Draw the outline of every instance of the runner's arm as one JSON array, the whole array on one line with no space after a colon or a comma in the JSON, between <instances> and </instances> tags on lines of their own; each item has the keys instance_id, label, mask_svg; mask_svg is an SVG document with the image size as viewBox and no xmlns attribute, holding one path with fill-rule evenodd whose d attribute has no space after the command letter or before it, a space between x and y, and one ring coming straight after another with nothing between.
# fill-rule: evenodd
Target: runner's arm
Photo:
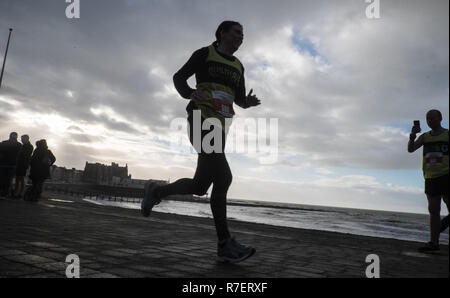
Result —
<instances>
[{"instance_id":1,"label":"runner's arm","mask_svg":"<svg viewBox=\"0 0 450 298\"><path fill-rule=\"evenodd\" d=\"M243 71L240 82L239 81L239 86L236 93L235 103L242 108L246 109L249 108L247 101L246 91L245 86L244 69L242 66Z\"/></svg>"},{"instance_id":2,"label":"runner's arm","mask_svg":"<svg viewBox=\"0 0 450 298\"><path fill-rule=\"evenodd\" d=\"M190 99L191 95L195 90L190 87L187 82L188 79L197 72L200 65L205 62L208 54L208 48L202 48L193 53L193 54L183 67L173 76L173 81L176 89L181 96L186 99Z\"/></svg>"}]
</instances>

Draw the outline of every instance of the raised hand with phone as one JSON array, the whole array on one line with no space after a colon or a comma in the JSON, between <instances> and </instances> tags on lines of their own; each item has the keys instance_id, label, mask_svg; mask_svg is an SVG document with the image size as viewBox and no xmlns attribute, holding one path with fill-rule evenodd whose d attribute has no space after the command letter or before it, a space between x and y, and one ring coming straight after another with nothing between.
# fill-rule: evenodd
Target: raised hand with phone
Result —
<instances>
[{"instance_id":1,"label":"raised hand with phone","mask_svg":"<svg viewBox=\"0 0 450 298\"><path fill-rule=\"evenodd\" d=\"M420 122L419 120L415 120L413 123L413 126L411 132L412 134L416 134L421 132Z\"/></svg>"}]
</instances>

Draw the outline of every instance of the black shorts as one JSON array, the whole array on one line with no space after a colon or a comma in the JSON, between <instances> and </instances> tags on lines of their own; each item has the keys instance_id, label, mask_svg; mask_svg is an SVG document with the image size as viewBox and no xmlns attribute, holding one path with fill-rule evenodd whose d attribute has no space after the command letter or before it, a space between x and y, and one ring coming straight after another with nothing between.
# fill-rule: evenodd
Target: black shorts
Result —
<instances>
[{"instance_id":1,"label":"black shorts","mask_svg":"<svg viewBox=\"0 0 450 298\"><path fill-rule=\"evenodd\" d=\"M425 194L432 196L436 196L447 195L449 194L449 174L435 178L431 178L425 179Z\"/></svg>"}]
</instances>

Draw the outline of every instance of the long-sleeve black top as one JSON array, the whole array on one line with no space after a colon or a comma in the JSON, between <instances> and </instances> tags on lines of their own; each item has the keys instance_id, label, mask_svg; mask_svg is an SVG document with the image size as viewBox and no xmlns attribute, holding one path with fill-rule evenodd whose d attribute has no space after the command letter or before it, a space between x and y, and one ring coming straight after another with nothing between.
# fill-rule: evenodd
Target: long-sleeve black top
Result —
<instances>
[{"instance_id":1,"label":"long-sleeve black top","mask_svg":"<svg viewBox=\"0 0 450 298\"><path fill-rule=\"evenodd\" d=\"M21 168L23 168L27 169L30 163L31 158L33 151L34 148L33 147L30 143L24 143L21 148L18 155L17 162L17 168L23 169Z\"/></svg>"},{"instance_id":2,"label":"long-sleeve black top","mask_svg":"<svg viewBox=\"0 0 450 298\"><path fill-rule=\"evenodd\" d=\"M50 166L55 163L56 159L52 152L46 148L38 147L34 151L31 160L30 178L33 180L44 180L50 177Z\"/></svg>"},{"instance_id":3,"label":"long-sleeve black top","mask_svg":"<svg viewBox=\"0 0 450 298\"><path fill-rule=\"evenodd\" d=\"M203 72L207 71L206 62L209 52L208 47L204 47L194 52L193 54L187 62L173 77L174 84L176 89L182 97L189 100L191 95L195 90L188 85L187 81L191 76L195 74L197 82L199 81L199 76L201 76ZM243 108L248 108L246 100L246 95L244 73L244 68L242 65L242 75L236 90L236 94L234 102L238 105ZM218 52L222 57L233 62L236 58L233 56L228 56ZM187 110L189 111L195 108L195 104L192 100L188 105Z\"/></svg>"}]
</instances>

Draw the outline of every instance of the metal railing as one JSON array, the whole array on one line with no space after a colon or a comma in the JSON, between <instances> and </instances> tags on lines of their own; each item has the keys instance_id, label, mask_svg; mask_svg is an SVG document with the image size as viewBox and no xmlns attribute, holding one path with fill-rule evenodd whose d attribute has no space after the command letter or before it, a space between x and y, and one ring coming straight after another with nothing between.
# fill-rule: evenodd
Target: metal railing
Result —
<instances>
[{"instance_id":1,"label":"metal railing","mask_svg":"<svg viewBox=\"0 0 450 298\"><path fill-rule=\"evenodd\" d=\"M119 188L110 186L90 185L76 185L54 184L49 184L45 183L44 186L44 190L50 192L54 193L67 195L71 196L86 197L96 200L104 200L116 202L140 203L143 197L144 192L143 189L133 189Z\"/></svg>"}]
</instances>

